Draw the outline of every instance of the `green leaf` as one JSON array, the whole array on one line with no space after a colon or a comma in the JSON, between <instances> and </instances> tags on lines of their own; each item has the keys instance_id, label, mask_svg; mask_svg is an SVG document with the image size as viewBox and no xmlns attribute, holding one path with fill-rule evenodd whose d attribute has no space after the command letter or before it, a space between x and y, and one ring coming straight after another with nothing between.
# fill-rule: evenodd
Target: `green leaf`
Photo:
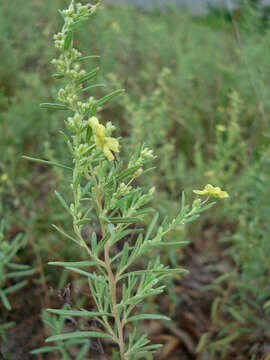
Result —
<instances>
[{"instance_id":1,"label":"green leaf","mask_svg":"<svg viewBox=\"0 0 270 360\"><path fill-rule=\"evenodd\" d=\"M41 103L40 106L42 109L55 110L68 110L69 108L68 106L63 104L49 103Z\"/></svg>"},{"instance_id":2,"label":"green leaf","mask_svg":"<svg viewBox=\"0 0 270 360\"><path fill-rule=\"evenodd\" d=\"M93 252L95 252L95 251L97 244L97 237L95 232L92 232L91 243L91 247Z\"/></svg>"},{"instance_id":3,"label":"green leaf","mask_svg":"<svg viewBox=\"0 0 270 360\"><path fill-rule=\"evenodd\" d=\"M64 75L59 73L55 73L51 76L56 79L60 79L64 78Z\"/></svg>"},{"instance_id":4,"label":"green leaf","mask_svg":"<svg viewBox=\"0 0 270 360\"><path fill-rule=\"evenodd\" d=\"M102 251L105 245L109 239L110 239L111 235L110 233L107 233L98 243L96 247L94 253L95 251L96 256L98 256L100 252L101 251Z\"/></svg>"},{"instance_id":5,"label":"green leaf","mask_svg":"<svg viewBox=\"0 0 270 360\"><path fill-rule=\"evenodd\" d=\"M205 347L207 344L209 336L209 333L204 333L200 338L200 339L195 351L197 352L195 353L200 353Z\"/></svg>"},{"instance_id":6,"label":"green leaf","mask_svg":"<svg viewBox=\"0 0 270 360\"><path fill-rule=\"evenodd\" d=\"M229 344L233 341L239 337L239 332L238 334L237 332L233 334L225 337L225 338L222 339L214 342L209 345L210 350L211 349L214 349L222 347Z\"/></svg>"},{"instance_id":7,"label":"green leaf","mask_svg":"<svg viewBox=\"0 0 270 360\"><path fill-rule=\"evenodd\" d=\"M52 224L53 228L54 228L60 233L64 236L68 238L77 244L77 245L82 246L79 241L68 234L66 233L54 224Z\"/></svg>"},{"instance_id":8,"label":"green leaf","mask_svg":"<svg viewBox=\"0 0 270 360\"><path fill-rule=\"evenodd\" d=\"M65 36L64 45L64 49L65 51L69 49L71 45L72 41L73 35L72 31L68 31L66 35Z\"/></svg>"},{"instance_id":9,"label":"green leaf","mask_svg":"<svg viewBox=\"0 0 270 360\"><path fill-rule=\"evenodd\" d=\"M51 336L44 341L49 342L56 341L73 339L78 338L104 338L111 339L113 338L109 335L108 334L94 331L75 331L77 332L67 333Z\"/></svg>"},{"instance_id":10,"label":"green leaf","mask_svg":"<svg viewBox=\"0 0 270 360\"><path fill-rule=\"evenodd\" d=\"M155 242L152 244L147 245L147 248L158 247L180 247L190 244L190 242L188 241L180 241L176 242L161 242L155 243Z\"/></svg>"},{"instance_id":11,"label":"green leaf","mask_svg":"<svg viewBox=\"0 0 270 360\"><path fill-rule=\"evenodd\" d=\"M86 131L86 140L89 144L90 142L90 141L93 131L91 127L92 126L87 126Z\"/></svg>"},{"instance_id":12,"label":"green leaf","mask_svg":"<svg viewBox=\"0 0 270 360\"><path fill-rule=\"evenodd\" d=\"M103 105L115 97L120 95L121 94L125 92L125 90L123 89L119 89L121 90L117 90L105 96L98 100L97 101L95 105L96 108L101 106Z\"/></svg>"},{"instance_id":13,"label":"green leaf","mask_svg":"<svg viewBox=\"0 0 270 360\"><path fill-rule=\"evenodd\" d=\"M82 18L82 19L76 21L69 25L69 29L73 31L76 31L80 28L81 24L87 19Z\"/></svg>"},{"instance_id":14,"label":"green leaf","mask_svg":"<svg viewBox=\"0 0 270 360\"><path fill-rule=\"evenodd\" d=\"M71 310L53 309L46 309L46 311L47 311L54 314L66 316L85 317L111 316L114 316L110 313L104 312L92 312L84 310Z\"/></svg>"},{"instance_id":15,"label":"green leaf","mask_svg":"<svg viewBox=\"0 0 270 360\"><path fill-rule=\"evenodd\" d=\"M141 166L142 165L138 165L136 166L135 166L128 168L124 170L112 180L106 183L105 188L110 188L113 184L124 180L132 176Z\"/></svg>"},{"instance_id":16,"label":"green leaf","mask_svg":"<svg viewBox=\"0 0 270 360\"><path fill-rule=\"evenodd\" d=\"M67 211L70 215L71 213L70 209L69 207L64 199L61 195L60 193L55 190L55 193L58 199L62 205Z\"/></svg>"},{"instance_id":17,"label":"green leaf","mask_svg":"<svg viewBox=\"0 0 270 360\"><path fill-rule=\"evenodd\" d=\"M220 304L222 299L220 298L222 297L216 297L212 305L211 310L211 321L214 323L216 319L216 315Z\"/></svg>"},{"instance_id":18,"label":"green leaf","mask_svg":"<svg viewBox=\"0 0 270 360\"><path fill-rule=\"evenodd\" d=\"M97 87L104 87L107 85L103 84L96 84L89 86L81 90L84 92Z\"/></svg>"},{"instance_id":19,"label":"green leaf","mask_svg":"<svg viewBox=\"0 0 270 360\"><path fill-rule=\"evenodd\" d=\"M230 313L233 318L237 320L241 323L243 324L247 321L241 316L241 314L233 308L229 308L227 311Z\"/></svg>"},{"instance_id":20,"label":"green leaf","mask_svg":"<svg viewBox=\"0 0 270 360\"><path fill-rule=\"evenodd\" d=\"M90 223L92 220L91 218L83 218L83 219L76 221L77 226L78 225L82 225Z\"/></svg>"},{"instance_id":21,"label":"green leaf","mask_svg":"<svg viewBox=\"0 0 270 360\"><path fill-rule=\"evenodd\" d=\"M6 330L16 325L16 323L14 322L7 322L9 323L1 324L0 327L0 333L2 332L3 334L4 330Z\"/></svg>"},{"instance_id":22,"label":"green leaf","mask_svg":"<svg viewBox=\"0 0 270 360\"><path fill-rule=\"evenodd\" d=\"M65 142L66 142L71 153L72 155L73 153L73 148L71 143L68 137L65 133L64 131L59 130L59 132L64 138Z\"/></svg>"},{"instance_id":23,"label":"green leaf","mask_svg":"<svg viewBox=\"0 0 270 360\"><path fill-rule=\"evenodd\" d=\"M150 236L155 225L156 224L159 217L159 215L157 212L153 219L148 228L146 233L145 240L146 241L148 240Z\"/></svg>"},{"instance_id":24,"label":"green leaf","mask_svg":"<svg viewBox=\"0 0 270 360\"><path fill-rule=\"evenodd\" d=\"M23 155L22 158L23 158L30 161L40 163L47 165L55 166L61 168L67 169L69 170L73 170L72 168L55 162L51 161L44 160L31 157Z\"/></svg>"},{"instance_id":25,"label":"green leaf","mask_svg":"<svg viewBox=\"0 0 270 360\"><path fill-rule=\"evenodd\" d=\"M7 275L8 278L18 277L27 276L34 274L37 270L35 269L31 269L27 270L19 271L9 272Z\"/></svg>"},{"instance_id":26,"label":"green leaf","mask_svg":"<svg viewBox=\"0 0 270 360\"><path fill-rule=\"evenodd\" d=\"M94 59L98 59L101 57L98 55L90 55L88 56L82 57L75 60L73 61L76 62L80 62L85 60Z\"/></svg>"},{"instance_id":27,"label":"green leaf","mask_svg":"<svg viewBox=\"0 0 270 360\"><path fill-rule=\"evenodd\" d=\"M126 323L141 320L160 320L168 321L172 320L168 317L163 315L155 314L140 314L131 317L126 320Z\"/></svg>"},{"instance_id":28,"label":"green leaf","mask_svg":"<svg viewBox=\"0 0 270 360\"><path fill-rule=\"evenodd\" d=\"M99 264L98 262L94 261L80 261L76 262L50 262L47 264L55 266L68 267L68 266L73 267L89 267L94 266Z\"/></svg>"},{"instance_id":29,"label":"green leaf","mask_svg":"<svg viewBox=\"0 0 270 360\"><path fill-rule=\"evenodd\" d=\"M6 309L10 311L11 310L11 306L7 297L3 291L1 289L0 291L0 297L3 303L3 304L6 308Z\"/></svg>"},{"instance_id":30,"label":"green leaf","mask_svg":"<svg viewBox=\"0 0 270 360\"><path fill-rule=\"evenodd\" d=\"M8 294L19 290L27 284L27 282L28 281L24 280L20 282L5 289L4 292L7 295Z\"/></svg>"},{"instance_id":31,"label":"green leaf","mask_svg":"<svg viewBox=\"0 0 270 360\"><path fill-rule=\"evenodd\" d=\"M8 263L7 266L8 268L18 270L25 270L30 268L30 266L25 264L18 264Z\"/></svg>"},{"instance_id":32,"label":"green leaf","mask_svg":"<svg viewBox=\"0 0 270 360\"><path fill-rule=\"evenodd\" d=\"M66 267L66 269L70 270L85 276L93 279L97 281L102 283L106 283L106 282L103 278L98 276L95 274L90 273L85 271L78 268L70 267Z\"/></svg>"},{"instance_id":33,"label":"green leaf","mask_svg":"<svg viewBox=\"0 0 270 360\"><path fill-rule=\"evenodd\" d=\"M82 84L87 81L90 80L96 76L99 70L99 68L97 67L85 75L80 79L76 82L79 84Z\"/></svg>"},{"instance_id":34,"label":"green leaf","mask_svg":"<svg viewBox=\"0 0 270 360\"><path fill-rule=\"evenodd\" d=\"M188 274L189 272L188 270L182 269L181 268L177 269L172 269L166 268L168 269L153 270L155 269L146 270L142 270L134 271L130 273L126 273L120 276L120 279L127 277L132 274L135 276L138 275L143 275L149 273L155 273L162 274L162 273L170 275L171 274Z\"/></svg>"},{"instance_id":35,"label":"green leaf","mask_svg":"<svg viewBox=\"0 0 270 360\"><path fill-rule=\"evenodd\" d=\"M135 217L112 217L114 218L109 218L107 221L114 224L121 224L119 223L129 224L134 223L139 221L139 219Z\"/></svg>"},{"instance_id":36,"label":"green leaf","mask_svg":"<svg viewBox=\"0 0 270 360\"><path fill-rule=\"evenodd\" d=\"M193 221L200 217L200 215L195 215L188 217L188 218L183 220L182 223L183 225Z\"/></svg>"},{"instance_id":37,"label":"green leaf","mask_svg":"<svg viewBox=\"0 0 270 360\"><path fill-rule=\"evenodd\" d=\"M45 347L41 347L41 348L30 351L30 354L36 355L38 354L47 353L55 351L59 350L58 349L58 347L54 346L43 346Z\"/></svg>"},{"instance_id":38,"label":"green leaf","mask_svg":"<svg viewBox=\"0 0 270 360\"><path fill-rule=\"evenodd\" d=\"M213 283L218 284L229 279L233 277L235 277L236 273L235 275L235 272L230 272L232 273L228 273L220 276L213 281Z\"/></svg>"},{"instance_id":39,"label":"green leaf","mask_svg":"<svg viewBox=\"0 0 270 360\"><path fill-rule=\"evenodd\" d=\"M85 359L85 357L88 351L90 344L88 343L86 343L81 349L77 356L76 355L76 359L74 360L81 360Z\"/></svg>"},{"instance_id":40,"label":"green leaf","mask_svg":"<svg viewBox=\"0 0 270 360\"><path fill-rule=\"evenodd\" d=\"M129 253L129 246L128 242L126 242L123 249L121 260L118 266L117 272L119 272L122 268L127 262L128 257Z\"/></svg>"}]
</instances>

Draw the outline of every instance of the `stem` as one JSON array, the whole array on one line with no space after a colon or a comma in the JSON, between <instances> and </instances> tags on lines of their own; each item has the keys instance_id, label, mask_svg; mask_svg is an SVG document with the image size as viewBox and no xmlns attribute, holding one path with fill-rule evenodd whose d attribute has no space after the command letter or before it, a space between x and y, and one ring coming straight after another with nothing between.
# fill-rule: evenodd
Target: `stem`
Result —
<instances>
[{"instance_id":1,"label":"stem","mask_svg":"<svg viewBox=\"0 0 270 360\"><path fill-rule=\"evenodd\" d=\"M110 294L112 302L112 312L115 319L118 331L118 341L117 341L120 351L120 356L121 360L126 360L124 345L123 329L124 325L120 318L119 313L117 307L117 281L113 272L111 268L109 251L110 249L110 240L108 240L104 247L105 265L106 270L108 274L108 278ZM96 196L96 201L98 209L99 214L102 214L103 210L102 203L102 196L91 165L90 166L91 172L94 180L94 184ZM98 215L100 224L103 238L106 234L106 230L102 219Z\"/></svg>"},{"instance_id":2,"label":"stem","mask_svg":"<svg viewBox=\"0 0 270 360\"><path fill-rule=\"evenodd\" d=\"M118 330L118 343L120 350L120 352L121 360L126 360L124 347L123 330L123 324L120 319L117 307L117 301L116 282L115 277L113 273L110 265L109 250L110 245L109 242L107 242L104 249L106 269L108 274L109 285L110 293L112 301L112 305L113 315L114 315Z\"/></svg>"}]
</instances>

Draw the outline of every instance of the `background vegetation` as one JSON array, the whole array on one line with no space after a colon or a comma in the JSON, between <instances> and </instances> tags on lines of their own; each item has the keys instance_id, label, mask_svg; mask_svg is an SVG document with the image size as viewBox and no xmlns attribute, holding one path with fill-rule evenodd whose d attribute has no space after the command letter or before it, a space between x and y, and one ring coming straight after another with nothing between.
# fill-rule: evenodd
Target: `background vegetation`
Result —
<instances>
[{"instance_id":1,"label":"background vegetation","mask_svg":"<svg viewBox=\"0 0 270 360\"><path fill-rule=\"evenodd\" d=\"M167 296L154 299L151 305L174 320L169 324L149 323L145 325L153 341L166 344L156 359L249 359L264 360L269 353L270 321L268 306L270 261L269 222L270 168L269 138L270 90L269 45L270 33L267 13L246 4L232 14L213 11L208 17L197 18L170 7L160 12L146 12L130 7L104 6L86 30L79 33L79 47L86 53L103 55L98 62L101 69L99 82L107 85L107 89L126 88L126 94L111 104L103 113L107 120L117 123L126 144L126 159L130 156L138 142L145 142L158 156L150 182L141 185L156 186L156 204L162 213L174 215L183 189L190 197L192 189L211 183L229 192L231 198L203 216L199 222L186 230L180 228L173 234L174 238L191 241L184 250L162 253L165 262L184 265L191 271L185 278L172 280ZM0 216L6 220L1 232L0 256L4 256L14 248L14 262L21 268L13 274L0 266L0 290L7 294L12 311L7 308L7 303L0 304L0 353L6 359L22 359L37 358L27 352L42 345L54 321L46 315L44 325L41 320L42 309L53 306L58 307L68 301L73 301L78 307L84 300L84 284L78 279L47 265L47 261L80 259L80 253L52 230L51 223L70 225L54 194L54 188L66 190L69 182L64 170L25 161L21 155L26 154L52 161L60 158L65 163L66 148L57 132L63 128L62 114L39 111L39 103L52 99L58 91L48 62L54 55L52 36L60 26L61 19L56 10L66 5L66 0L57 0L48 2L16 0L12 6L3 0L0 5L0 46L2 54L0 68ZM91 344L91 356L102 358L101 344ZM16 286L17 293L5 290L23 281L18 272L24 272L23 287ZM41 354L38 359L56 359L57 355ZM103 88L96 88L97 96L103 96ZM19 249L14 243L19 234Z\"/></svg>"}]
</instances>

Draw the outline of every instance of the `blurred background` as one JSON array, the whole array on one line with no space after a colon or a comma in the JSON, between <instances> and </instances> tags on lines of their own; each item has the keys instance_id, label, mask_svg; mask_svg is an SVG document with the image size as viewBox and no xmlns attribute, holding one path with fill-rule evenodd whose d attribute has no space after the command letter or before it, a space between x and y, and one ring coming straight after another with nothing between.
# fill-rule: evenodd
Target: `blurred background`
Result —
<instances>
[{"instance_id":1,"label":"blurred background","mask_svg":"<svg viewBox=\"0 0 270 360\"><path fill-rule=\"evenodd\" d=\"M192 190L202 188L208 183L219 186L230 194L230 198L217 204L214 210L206 213L194 224L177 230L171 237L175 240L187 240L191 243L186 248L160 253L164 263L187 268L191 272L186 278L169 280L167 293L147 305L171 317L172 325L149 323L147 327L151 340L166 345L154 359L181 360L248 359L257 360L270 359L270 317L267 303L270 297L270 222L270 168L269 129L270 107L270 1L144 0L105 0L104 5L91 22L78 32L75 44L84 54L100 54L102 59L88 63L89 69L98 63L101 69L97 82L106 84L106 89L98 88L91 94L97 98L118 87L127 89L125 94L102 110L103 121L113 121L122 140L121 155L127 160L140 141L153 149L158 158L150 176L141 180L142 187L156 187L155 207L163 214L173 216L180 205L181 194L184 190L189 200L193 199ZM70 164L65 144L58 131L64 129L64 114L40 111L39 102L54 102L60 84L52 77L53 69L49 62L57 55L52 42L53 34L59 31L62 23L57 9L67 7L68 0L13 0L0 2L0 217L6 221L1 240L9 246L20 233L24 240L15 257L16 263L28 265L35 272L25 276L26 286L9 296L10 312L0 303L0 327L6 323L12 323L0 340L0 359L36 359L29 351L42 345L50 330L41 319L42 308L63 306L61 295L68 283L72 284L72 298L75 306L87 306L87 287L79 278L47 266L48 261L80 259L81 253L52 230L52 222L69 231L71 224L53 193L56 188L69 198L69 179L65 170L25 160L22 155ZM0 285L3 289L17 284L17 277L8 275L0 266ZM58 359L57 354L43 353L37 359ZM98 350L91 347L92 357L99 358Z\"/></svg>"}]
</instances>

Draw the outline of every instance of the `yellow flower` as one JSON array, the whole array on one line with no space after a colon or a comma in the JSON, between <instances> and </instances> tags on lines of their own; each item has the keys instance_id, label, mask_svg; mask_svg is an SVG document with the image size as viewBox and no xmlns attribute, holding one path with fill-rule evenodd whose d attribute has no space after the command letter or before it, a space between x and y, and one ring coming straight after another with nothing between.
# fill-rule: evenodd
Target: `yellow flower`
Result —
<instances>
[{"instance_id":1,"label":"yellow flower","mask_svg":"<svg viewBox=\"0 0 270 360\"><path fill-rule=\"evenodd\" d=\"M99 122L97 118L96 117L92 117L89 119L89 123L92 128L95 138L94 136L96 146L101 150L102 150L107 159L110 161L114 160L114 157L113 152L118 153L119 151L119 145L118 140L112 137L107 137L105 136L105 132L106 128L101 124Z\"/></svg>"},{"instance_id":2,"label":"yellow flower","mask_svg":"<svg viewBox=\"0 0 270 360\"><path fill-rule=\"evenodd\" d=\"M220 113L223 113L224 111L224 107L222 106L218 106L217 109Z\"/></svg>"},{"instance_id":3,"label":"yellow flower","mask_svg":"<svg viewBox=\"0 0 270 360\"><path fill-rule=\"evenodd\" d=\"M213 196L217 198L228 198L229 196L227 192L226 191L222 191L219 187L215 187L210 184L207 184L204 188L203 190L193 190L193 192L199 195Z\"/></svg>"},{"instance_id":4,"label":"yellow flower","mask_svg":"<svg viewBox=\"0 0 270 360\"><path fill-rule=\"evenodd\" d=\"M2 182L4 182L8 180L8 174L7 173L3 173L0 178Z\"/></svg>"},{"instance_id":5,"label":"yellow flower","mask_svg":"<svg viewBox=\"0 0 270 360\"><path fill-rule=\"evenodd\" d=\"M94 133L97 137L104 138L105 136L105 127L101 124L99 124L99 122L97 118L96 117L92 117L89 119L89 123L92 128L92 129Z\"/></svg>"},{"instance_id":6,"label":"yellow flower","mask_svg":"<svg viewBox=\"0 0 270 360\"><path fill-rule=\"evenodd\" d=\"M219 123L216 127L217 130L221 132L222 132L226 131L226 127L224 125L220 124Z\"/></svg>"},{"instance_id":7,"label":"yellow flower","mask_svg":"<svg viewBox=\"0 0 270 360\"><path fill-rule=\"evenodd\" d=\"M215 173L211 170L204 172L204 176L209 177L213 176L214 174Z\"/></svg>"}]
</instances>

